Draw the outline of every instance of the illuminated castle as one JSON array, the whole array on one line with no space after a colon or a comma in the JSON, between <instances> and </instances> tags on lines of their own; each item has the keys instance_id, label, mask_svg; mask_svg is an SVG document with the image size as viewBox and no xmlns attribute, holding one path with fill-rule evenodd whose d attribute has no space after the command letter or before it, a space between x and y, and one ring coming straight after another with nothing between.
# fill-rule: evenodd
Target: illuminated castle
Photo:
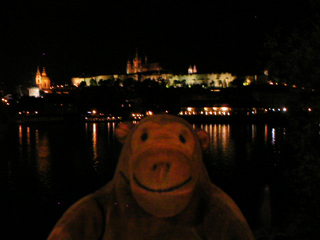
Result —
<instances>
[{"instance_id":1,"label":"illuminated castle","mask_svg":"<svg viewBox=\"0 0 320 240\"><path fill-rule=\"evenodd\" d=\"M36 85L41 89L39 90L46 90L50 89L51 85L51 81L49 77L48 77L44 67L43 68L42 74L39 69L39 65L37 68L36 78L35 76L35 81Z\"/></svg>"},{"instance_id":2,"label":"illuminated castle","mask_svg":"<svg viewBox=\"0 0 320 240\"><path fill-rule=\"evenodd\" d=\"M145 60L143 64L140 57L139 59L138 52L139 51L136 51L136 55L131 62L129 59L127 63L127 68L126 70L127 74L133 74L146 72L161 71L162 69L162 67L158 64L160 63L148 63L147 61L147 57L145 57Z\"/></svg>"}]
</instances>

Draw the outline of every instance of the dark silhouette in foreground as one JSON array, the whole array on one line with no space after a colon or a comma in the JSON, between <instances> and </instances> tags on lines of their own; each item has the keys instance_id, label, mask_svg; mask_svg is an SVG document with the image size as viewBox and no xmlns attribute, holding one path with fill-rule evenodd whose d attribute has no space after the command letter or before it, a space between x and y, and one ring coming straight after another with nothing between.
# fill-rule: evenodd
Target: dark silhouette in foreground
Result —
<instances>
[{"instance_id":1,"label":"dark silhouette in foreground","mask_svg":"<svg viewBox=\"0 0 320 240\"><path fill-rule=\"evenodd\" d=\"M202 160L202 151L208 147L209 141L207 133L202 130L195 131L192 126L183 119L169 115L156 115L143 119L137 126L130 123L121 123L116 130L117 137L124 144L113 180L101 189L94 193L85 197L73 205L62 217L56 225L48 239L235 239L254 239L251 231L241 212L232 199L219 188L211 183Z\"/></svg>"}]
</instances>

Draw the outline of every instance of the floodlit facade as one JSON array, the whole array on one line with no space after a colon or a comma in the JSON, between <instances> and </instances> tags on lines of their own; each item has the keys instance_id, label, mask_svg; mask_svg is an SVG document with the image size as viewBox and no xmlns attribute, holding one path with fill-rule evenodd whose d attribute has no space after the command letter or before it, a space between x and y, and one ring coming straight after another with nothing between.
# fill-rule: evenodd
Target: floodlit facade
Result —
<instances>
[{"instance_id":1,"label":"floodlit facade","mask_svg":"<svg viewBox=\"0 0 320 240\"><path fill-rule=\"evenodd\" d=\"M189 85L189 86L197 84L204 84L210 87L229 87L231 82L237 77L235 76L230 73L210 73L208 74L198 74L178 75L173 75L171 79L170 80L170 85L179 84Z\"/></svg>"},{"instance_id":2,"label":"floodlit facade","mask_svg":"<svg viewBox=\"0 0 320 240\"><path fill-rule=\"evenodd\" d=\"M43 68L42 73L40 72L39 67L38 65L37 69L36 78L35 76L35 81L36 85L41 89L39 90L49 90L51 86L51 81L49 77L48 77L44 67Z\"/></svg>"},{"instance_id":3,"label":"floodlit facade","mask_svg":"<svg viewBox=\"0 0 320 240\"><path fill-rule=\"evenodd\" d=\"M157 81L161 80L165 80L169 86L190 86L198 84L204 84L209 87L218 87L223 88L230 87L232 81L237 77L229 73L222 73L198 74L180 75L176 75L169 73L151 73L142 75L136 74L110 75L102 75L87 77L75 77L71 79L73 86L79 86L81 82L86 82L86 86L90 86L92 79L99 83L102 79L102 81L116 79L124 80L127 78L132 78L138 81L138 80L143 81L147 79L155 80Z\"/></svg>"},{"instance_id":4,"label":"floodlit facade","mask_svg":"<svg viewBox=\"0 0 320 240\"><path fill-rule=\"evenodd\" d=\"M196 65L190 65L187 70L187 74L183 75L175 75L171 73L166 73L161 66L157 63L148 63L146 56L143 63L137 51L135 57L131 60L127 61L126 70L126 74L116 75L103 75L84 77L75 77L71 79L73 86L79 86L81 82L85 82L87 86L91 85L92 80L94 80L98 83L101 81L116 79L124 80L128 78L134 79L138 81L143 81L147 79L155 80L156 81L165 80L167 86L173 86L177 87L186 86L190 86L199 84L201 85L205 85L209 87L218 87L223 88L230 87L232 81L237 77L229 73L208 73L202 74L198 73Z\"/></svg>"},{"instance_id":5,"label":"floodlit facade","mask_svg":"<svg viewBox=\"0 0 320 240\"><path fill-rule=\"evenodd\" d=\"M39 98L40 96L40 88L36 86L34 87L32 87L28 88L30 98L31 97Z\"/></svg>"}]
</instances>

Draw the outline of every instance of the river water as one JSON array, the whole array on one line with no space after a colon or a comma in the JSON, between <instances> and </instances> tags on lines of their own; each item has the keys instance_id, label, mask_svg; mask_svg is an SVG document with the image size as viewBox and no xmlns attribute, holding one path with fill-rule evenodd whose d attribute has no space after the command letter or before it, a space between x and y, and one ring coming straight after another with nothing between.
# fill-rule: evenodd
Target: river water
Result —
<instances>
[{"instance_id":1,"label":"river water","mask_svg":"<svg viewBox=\"0 0 320 240\"><path fill-rule=\"evenodd\" d=\"M1 131L1 160L0 164L1 188L2 192L0 202L1 217L5 223L1 226L4 239L45 239L55 223L69 206L80 198L96 190L112 179L121 147L114 135L115 123L104 123L54 124L15 125ZM201 128L210 134L210 146L204 155L204 161L208 169L211 180L229 194L237 203L250 223L254 228L261 204L263 190L266 184L275 188L281 185L281 160L280 156L282 143L286 140L286 128L264 124L198 124L193 126Z\"/></svg>"}]
</instances>

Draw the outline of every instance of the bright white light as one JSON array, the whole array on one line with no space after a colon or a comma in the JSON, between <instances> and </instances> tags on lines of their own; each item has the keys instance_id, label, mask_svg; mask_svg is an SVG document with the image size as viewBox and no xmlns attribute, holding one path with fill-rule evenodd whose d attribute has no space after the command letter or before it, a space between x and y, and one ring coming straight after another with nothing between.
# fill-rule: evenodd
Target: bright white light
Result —
<instances>
[{"instance_id":1,"label":"bright white light","mask_svg":"<svg viewBox=\"0 0 320 240\"><path fill-rule=\"evenodd\" d=\"M228 111L230 109L227 107L221 107L221 110L224 111Z\"/></svg>"},{"instance_id":2,"label":"bright white light","mask_svg":"<svg viewBox=\"0 0 320 240\"><path fill-rule=\"evenodd\" d=\"M282 111L285 112L287 111L287 108L283 108Z\"/></svg>"}]
</instances>

